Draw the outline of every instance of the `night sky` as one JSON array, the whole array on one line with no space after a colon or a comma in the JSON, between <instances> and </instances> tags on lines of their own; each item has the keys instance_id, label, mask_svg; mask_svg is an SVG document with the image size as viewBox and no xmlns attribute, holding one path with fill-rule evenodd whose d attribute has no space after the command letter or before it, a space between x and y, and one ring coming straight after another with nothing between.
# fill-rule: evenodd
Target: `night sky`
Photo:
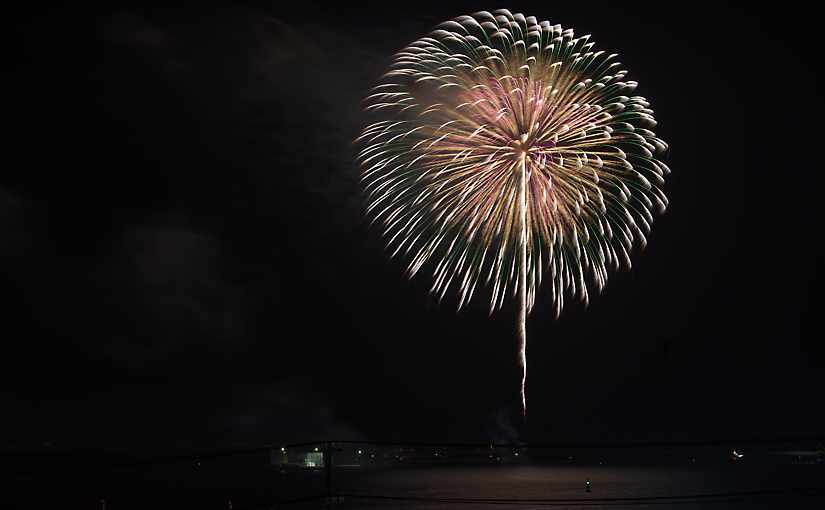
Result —
<instances>
[{"instance_id":1,"label":"night sky","mask_svg":"<svg viewBox=\"0 0 825 510\"><path fill-rule=\"evenodd\" d=\"M812 14L785 1L746 10L690 3L658 7L629 2L600 7L590 2L516 2L505 7L593 35L598 48L617 52L657 114L657 133L669 144L668 212L656 219L647 249L633 252L634 271L613 272L606 289L586 308L572 301L554 321L548 288L543 288L528 322L528 421L520 423L514 306L490 316L482 300L457 314L451 297L439 305L427 292L432 281L426 273L407 281L400 261L389 259L378 229L367 224L352 142L366 121L360 102L398 50L451 17L506 5L391 2L369 7L331 8L302 1L287 9L272 2L222 9L42 10L9 14L4 105L4 161L0 179L0 288L3 294L0 367L0 448L84 448L160 452L321 439L424 441L520 440L533 442L683 440L814 435L825 430L822 395L825 354L821 337L822 133L821 30Z\"/></svg>"}]
</instances>

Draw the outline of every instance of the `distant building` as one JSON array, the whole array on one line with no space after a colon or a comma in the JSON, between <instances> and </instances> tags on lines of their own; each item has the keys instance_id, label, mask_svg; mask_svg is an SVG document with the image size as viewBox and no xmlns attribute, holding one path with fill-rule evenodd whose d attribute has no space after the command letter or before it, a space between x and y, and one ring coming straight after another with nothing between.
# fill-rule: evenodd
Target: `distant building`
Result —
<instances>
[{"instance_id":1,"label":"distant building","mask_svg":"<svg viewBox=\"0 0 825 510\"><path fill-rule=\"evenodd\" d=\"M314 468L318 467L319 468L324 466L324 460L322 452L307 452L302 454L302 458L301 460L303 467Z\"/></svg>"},{"instance_id":2,"label":"distant building","mask_svg":"<svg viewBox=\"0 0 825 510\"><path fill-rule=\"evenodd\" d=\"M324 457L323 452L314 450L305 451L280 449L274 449L270 451L270 464L283 467L287 466L309 468L320 468L324 467Z\"/></svg>"}]
</instances>

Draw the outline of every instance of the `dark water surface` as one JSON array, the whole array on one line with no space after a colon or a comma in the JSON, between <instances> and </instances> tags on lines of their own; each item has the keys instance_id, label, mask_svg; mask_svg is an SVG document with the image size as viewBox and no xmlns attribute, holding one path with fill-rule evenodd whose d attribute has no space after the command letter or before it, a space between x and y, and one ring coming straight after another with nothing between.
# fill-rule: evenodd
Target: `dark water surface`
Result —
<instances>
[{"instance_id":1,"label":"dark water surface","mask_svg":"<svg viewBox=\"0 0 825 510\"><path fill-rule=\"evenodd\" d=\"M378 467L374 468L340 467L333 471L332 486L337 508L473 509L478 508L677 508L686 510L704 508L764 509L773 508L825 509L825 464L764 464L730 463L700 466L541 465L537 464L470 466L449 465ZM259 508L307 509L328 507L329 502L323 499L329 492L328 473L321 469L284 470L270 465L251 469L248 464L204 463L182 463L159 466L147 466L93 474L70 468L52 472L48 478L17 477L6 492L8 508L87 508L104 510L173 508L230 509ZM592 480L591 492L584 491L586 479Z\"/></svg>"},{"instance_id":2,"label":"dark water surface","mask_svg":"<svg viewBox=\"0 0 825 510\"><path fill-rule=\"evenodd\" d=\"M384 471L370 474L355 473L339 476L341 487L351 487L354 494L394 497L410 497L410 500L351 498L345 502L352 508L377 506L415 508L539 508L549 506L566 508L593 507L652 508L825 508L825 466L804 465L752 466L738 465L686 468L671 467L544 466L443 467ZM586 479L591 479L591 492L584 491ZM423 501L423 498L442 499L434 502ZM796 490L820 488L816 491Z\"/></svg>"}]
</instances>

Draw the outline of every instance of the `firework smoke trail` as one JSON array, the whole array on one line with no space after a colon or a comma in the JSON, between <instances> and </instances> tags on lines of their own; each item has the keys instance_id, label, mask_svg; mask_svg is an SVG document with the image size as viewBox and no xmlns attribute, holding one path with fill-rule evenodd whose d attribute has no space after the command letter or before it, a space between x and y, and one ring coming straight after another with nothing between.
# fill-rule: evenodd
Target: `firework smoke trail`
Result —
<instances>
[{"instance_id":1,"label":"firework smoke trail","mask_svg":"<svg viewBox=\"0 0 825 510\"><path fill-rule=\"evenodd\" d=\"M522 406L526 413L526 320L544 276L548 277L551 302L558 317L567 295L589 301L589 285L601 292L607 282L608 268L629 267L633 245L645 246L655 210L663 213L668 201L660 188L669 169L653 155L666 151L667 145L650 130L656 125L648 100L633 93L638 83L628 80L615 55L595 49L589 35L576 37L572 30L504 10L457 17L401 50L366 100L366 111L378 118L361 132L357 157L368 202L367 214L382 227L392 256L405 257L410 278L424 268L433 272L432 292L441 300L450 288L457 290L459 310L478 292L487 292L491 311L501 308L508 293L518 300L517 324Z\"/></svg>"},{"instance_id":2,"label":"firework smoke trail","mask_svg":"<svg viewBox=\"0 0 825 510\"><path fill-rule=\"evenodd\" d=\"M520 262L518 291L519 295L518 322L519 348L519 363L522 373L520 393L522 405L522 413L526 416L526 396L525 389L527 374L526 345L527 341L526 323L527 307L527 230L526 215L527 203L526 196L527 180L526 153L522 152L519 161L518 169L519 177L519 212Z\"/></svg>"}]
</instances>

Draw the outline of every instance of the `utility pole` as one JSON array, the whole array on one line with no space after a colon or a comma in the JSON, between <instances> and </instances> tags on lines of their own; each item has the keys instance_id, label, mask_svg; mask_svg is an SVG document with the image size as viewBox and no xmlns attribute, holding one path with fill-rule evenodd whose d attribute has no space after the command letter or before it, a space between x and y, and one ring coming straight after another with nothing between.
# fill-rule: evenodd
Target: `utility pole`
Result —
<instances>
[{"instance_id":1,"label":"utility pole","mask_svg":"<svg viewBox=\"0 0 825 510\"><path fill-rule=\"evenodd\" d=\"M324 451L324 466L326 478L327 498L330 506L332 506L334 501L333 496L334 496L333 483L333 452L334 448L332 442L327 442Z\"/></svg>"}]
</instances>

